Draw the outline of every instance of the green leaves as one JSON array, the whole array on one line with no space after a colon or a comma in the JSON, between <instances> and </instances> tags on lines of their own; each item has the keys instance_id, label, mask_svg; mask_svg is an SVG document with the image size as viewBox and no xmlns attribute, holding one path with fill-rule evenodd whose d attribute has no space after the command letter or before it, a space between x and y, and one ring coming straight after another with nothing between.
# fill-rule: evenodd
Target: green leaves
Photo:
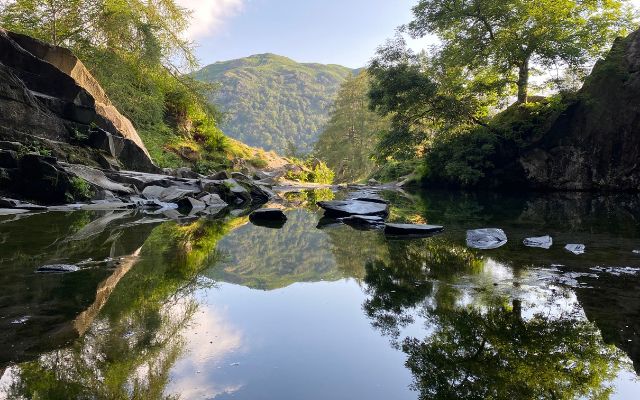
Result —
<instances>
[{"instance_id":1,"label":"green leaves","mask_svg":"<svg viewBox=\"0 0 640 400\"><path fill-rule=\"evenodd\" d=\"M573 67L583 65L602 54L616 36L623 34L633 26L633 14L627 0L468 0L421 0L413 10L415 19L405 27L412 36L421 37L430 34L436 35L442 43L434 57L441 59L445 65L467 67L473 76L489 69L502 76L502 88L513 90L514 85L519 87L519 102L526 102L530 64L547 67L559 65ZM517 72L521 77L516 81Z\"/></svg>"},{"instance_id":2,"label":"green leaves","mask_svg":"<svg viewBox=\"0 0 640 400\"><path fill-rule=\"evenodd\" d=\"M379 133L388 130L388 119L380 116L369 109L368 93L370 86L370 77L368 73L363 72L343 83L336 99L329 123L325 129L320 135L315 147L315 153L326 162L328 166L336 172L336 179L340 182L354 182L368 177L375 168L375 164L372 158Z\"/></svg>"}]
</instances>

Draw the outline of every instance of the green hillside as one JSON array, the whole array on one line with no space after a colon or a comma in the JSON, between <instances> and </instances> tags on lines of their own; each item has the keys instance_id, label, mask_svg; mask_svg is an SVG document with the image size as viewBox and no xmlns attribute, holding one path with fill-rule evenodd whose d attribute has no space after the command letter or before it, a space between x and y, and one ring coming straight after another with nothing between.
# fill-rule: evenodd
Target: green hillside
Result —
<instances>
[{"instance_id":1,"label":"green hillside","mask_svg":"<svg viewBox=\"0 0 640 400\"><path fill-rule=\"evenodd\" d=\"M298 63L288 58L272 54L263 54L212 64L195 73L194 77L199 80L218 83L221 87L209 99L228 114L222 129L226 134L247 144L285 153L291 141L299 151L305 153L311 151L319 134L328 120L328 115L341 83L355 71L339 65L307 64Z\"/></svg>"}]
</instances>

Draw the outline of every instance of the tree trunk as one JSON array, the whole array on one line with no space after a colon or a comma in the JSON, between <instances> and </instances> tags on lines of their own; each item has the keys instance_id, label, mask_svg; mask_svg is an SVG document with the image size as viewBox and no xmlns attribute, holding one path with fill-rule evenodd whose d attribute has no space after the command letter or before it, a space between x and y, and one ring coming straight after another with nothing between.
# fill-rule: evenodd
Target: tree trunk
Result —
<instances>
[{"instance_id":1,"label":"tree trunk","mask_svg":"<svg viewBox=\"0 0 640 400\"><path fill-rule=\"evenodd\" d=\"M518 98L517 103L523 104L528 102L528 95L529 73L529 61L530 60L526 59L519 68L519 77L517 82L518 92Z\"/></svg>"}]
</instances>

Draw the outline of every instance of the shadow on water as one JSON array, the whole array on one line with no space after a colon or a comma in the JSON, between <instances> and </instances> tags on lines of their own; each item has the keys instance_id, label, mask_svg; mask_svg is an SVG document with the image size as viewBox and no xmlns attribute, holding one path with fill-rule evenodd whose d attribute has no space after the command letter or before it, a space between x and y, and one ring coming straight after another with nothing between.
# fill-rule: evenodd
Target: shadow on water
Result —
<instances>
[{"instance_id":1,"label":"shadow on water","mask_svg":"<svg viewBox=\"0 0 640 400\"><path fill-rule=\"evenodd\" d=\"M158 220L129 211L106 213L46 213L0 219L1 267L0 324L0 371L4 371L0 398L175 398L165 393L178 360L189 357L189 326L202 304L198 297L216 290L216 282L245 286L247 300L273 298L299 289L298 284L351 282L358 288L361 319L402 354L419 398L511 399L608 397L617 386L616 376L629 368L622 349L638 367L640 360L640 297L639 286L640 257L631 252L640 247L639 198L625 195L601 197L588 194L552 194L533 196L510 196L486 193L384 193L392 204L392 221L443 224L446 232L424 240L389 240L379 231L359 231L338 223L316 229L322 215L315 201L334 197L325 191L287 194L287 223L277 230L251 225L246 217L178 223ZM510 240L504 247L486 252L470 249L465 246L465 230L486 227L504 228ZM81 271L67 274L36 274L35 269L44 264L83 262ZM546 234L555 237L550 251L523 247L522 238ZM588 252L580 257L563 250L564 243L585 243ZM280 322L303 333L305 328L285 318ZM283 340L261 331L264 342ZM261 319L248 310L242 320ZM332 374L330 370L317 370L309 374ZM382 349L370 348L371 354L382 354Z\"/></svg>"}]
</instances>

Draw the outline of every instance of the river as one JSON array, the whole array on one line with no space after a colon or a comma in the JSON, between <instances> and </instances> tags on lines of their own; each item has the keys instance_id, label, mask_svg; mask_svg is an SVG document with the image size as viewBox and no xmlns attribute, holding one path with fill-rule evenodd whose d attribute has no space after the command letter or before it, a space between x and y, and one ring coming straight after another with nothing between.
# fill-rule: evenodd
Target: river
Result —
<instances>
[{"instance_id":1,"label":"river","mask_svg":"<svg viewBox=\"0 0 640 400\"><path fill-rule=\"evenodd\" d=\"M520 196L490 193L382 193L392 204L390 220L445 225L445 233L429 238L402 240L385 237L381 231L365 231L338 224L318 225L324 213L314 203L337 195L327 190L282 193L288 221L280 230L254 226L243 212L234 212L223 218L174 221L133 210L102 212L52 212L0 217L0 398L13 399L442 399L577 399L590 398L637 399L640 388L640 256L632 251L640 249L640 197L628 195L546 194ZM510 241L496 250L477 250L466 247L465 230L477 228L503 228ZM552 235L555 244L548 250L524 247L521 241L527 236ZM79 271L60 274L37 273L41 265L78 264ZM586 254L576 255L563 249L568 242L586 244Z\"/></svg>"}]
</instances>

